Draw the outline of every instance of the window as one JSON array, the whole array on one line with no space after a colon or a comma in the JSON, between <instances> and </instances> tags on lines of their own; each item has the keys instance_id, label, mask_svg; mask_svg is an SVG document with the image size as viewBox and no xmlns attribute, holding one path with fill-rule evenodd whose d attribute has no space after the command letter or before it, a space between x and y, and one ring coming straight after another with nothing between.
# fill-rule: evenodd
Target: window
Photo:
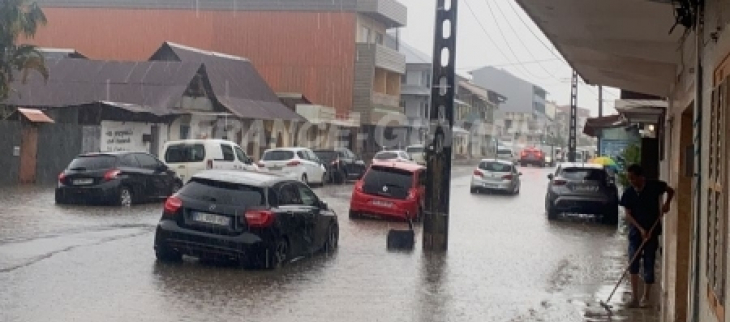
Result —
<instances>
[{"instance_id":1,"label":"window","mask_svg":"<svg viewBox=\"0 0 730 322\"><path fill-rule=\"evenodd\" d=\"M302 204L307 206L318 207L318 199L317 197L312 190L305 185L301 183L296 183L297 187Z\"/></svg>"},{"instance_id":2,"label":"window","mask_svg":"<svg viewBox=\"0 0 730 322\"><path fill-rule=\"evenodd\" d=\"M370 36L371 30L367 27L363 26L361 29L361 42L366 43L370 43Z\"/></svg>"},{"instance_id":3,"label":"window","mask_svg":"<svg viewBox=\"0 0 730 322\"><path fill-rule=\"evenodd\" d=\"M234 161L235 159L235 154L232 147L230 145L226 144L221 144L221 148L223 156L223 161Z\"/></svg>"},{"instance_id":4,"label":"window","mask_svg":"<svg viewBox=\"0 0 730 322\"><path fill-rule=\"evenodd\" d=\"M378 44L382 45L383 43L383 35L380 33L376 33L375 38L375 43Z\"/></svg>"},{"instance_id":5,"label":"window","mask_svg":"<svg viewBox=\"0 0 730 322\"><path fill-rule=\"evenodd\" d=\"M484 161L486 162L481 162L479 165L479 169L491 172L511 172L513 171L513 167L512 165L501 162L496 162Z\"/></svg>"},{"instance_id":6,"label":"window","mask_svg":"<svg viewBox=\"0 0 730 322\"><path fill-rule=\"evenodd\" d=\"M262 156L262 160L267 161L278 161L289 160L294 158L294 154L292 151L282 150L272 150L274 151L269 151L265 152L263 158Z\"/></svg>"},{"instance_id":7,"label":"window","mask_svg":"<svg viewBox=\"0 0 730 322\"><path fill-rule=\"evenodd\" d=\"M429 88L431 87L431 76L430 72L423 72L422 77L423 77L422 82L421 84Z\"/></svg>"},{"instance_id":8,"label":"window","mask_svg":"<svg viewBox=\"0 0 730 322\"><path fill-rule=\"evenodd\" d=\"M302 205L303 203L298 190L294 183L286 183L281 185L278 192L278 196L279 204L284 206L289 205Z\"/></svg>"},{"instance_id":9,"label":"window","mask_svg":"<svg viewBox=\"0 0 730 322\"><path fill-rule=\"evenodd\" d=\"M196 178L192 178L190 182L182 187L179 192L183 196L202 201L209 201L215 197L215 203L224 205L243 206L251 207L252 206L260 206L265 205L265 194L263 188L251 186L211 180Z\"/></svg>"},{"instance_id":10,"label":"window","mask_svg":"<svg viewBox=\"0 0 730 322\"><path fill-rule=\"evenodd\" d=\"M113 168L117 162L117 158L113 156L109 155L97 155L95 156L89 156L79 157L75 159L69 164L68 169L71 170L103 170Z\"/></svg>"},{"instance_id":11,"label":"window","mask_svg":"<svg viewBox=\"0 0 730 322\"><path fill-rule=\"evenodd\" d=\"M136 158L131 154L127 155L125 155L120 158L120 160L119 164L121 167L138 168L140 167L140 165Z\"/></svg>"},{"instance_id":12,"label":"window","mask_svg":"<svg viewBox=\"0 0 730 322\"><path fill-rule=\"evenodd\" d=\"M725 300L725 275L727 262L726 247L727 226L726 213L727 208L726 201L727 197L724 187L727 183L727 165L728 155L726 149L727 128L725 127L727 117L723 111L728 108L727 99L727 81L723 81L713 90L710 116L709 153L707 204L707 245L706 249L708 286L710 293L715 296L711 301L717 312L722 312L721 307Z\"/></svg>"},{"instance_id":13,"label":"window","mask_svg":"<svg viewBox=\"0 0 730 322\"><path fill-rule=\"evenodd\" d=\"M164 158L166 163L177 163L198 162L202 162L205 157L205 147L201 144L195 144L191 145L185 144L179 144L175 145L170 145L165 152Z\"/></svg>"},{"instance_id":14,"label":"window","mask_svg":"<svg viewBox=\"0 0 730 322\"><path fill-rule=\"evenodd\" d=\"M153 157L147 154L138 153L140 154L135 154L135 156L142 168L150 170L155 170L160 166L160 162Z\"/></svg>"},{"instance_id":15,"label":"window","mask_svg":"<svg viewBox=\"0 0 730 322\"><path fill-rule=\"evenodd\" d=\"M179 135L181 140L184 140L189 138L189 134L190 128L189 124L181 124L180 127L180 135Z\"/></svg>"},{"instance_id":16,"label":"window","mask_svg":"<svg viewBox=\"0 0 730 322\"><path fill-rule=\"evenodd\" d=\"M305 160L307 160L308 159L306 155L303 151L297 151L297 155L300 159Z\"/></svg>"},{"instance_id":17,"label":"window","mask_svg":"<svg viewBox=\"0 0 730 322\"><path fill-rule=\"evenodd\" d=\"M395 168L376 166L372 166L365 175L362 180L363 182L363 192L370 194L375 194L393 198L406 199L408 192L413 185L413 173L408 171Z\"/></svg>"},{"instance_id":18,"label":"window","mask_svg":"<svg viewBox=\"0 0 730 322\"><path fill-rule=\"evenodd\" d=\"M249 160L249 159L243 150L239 147L234 147L235 153L239 161L244 162L250 161Z\"/></svg>"}]
</instances>

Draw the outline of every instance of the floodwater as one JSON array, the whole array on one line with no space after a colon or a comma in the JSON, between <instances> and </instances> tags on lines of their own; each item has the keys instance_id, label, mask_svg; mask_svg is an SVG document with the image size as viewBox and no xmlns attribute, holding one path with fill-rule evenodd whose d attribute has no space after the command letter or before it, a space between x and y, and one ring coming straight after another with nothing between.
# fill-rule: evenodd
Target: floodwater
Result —
<instances>
[{"instance_id":1,"label":"floodwater","mask_svg":"<svg viewBox=\"0 0 730 322\"><path fill-rule=\"evenodd\" d=\"M625 239L620 228L604 226L589 218L569 217L548 223L544 213L544 197L549 169L523 168L521 195L516 196L469 194L470 167L456 167L452 184L449 251L445 254L424 254L420 249L420 227L416 227L418 246L413 252L387 252L386 231L405 224L370 220L349 220L347 213L352 184L314 189L340 216L340 249L333 255L302 259L277 271L250 271L189 260L176 264L157 263L153 251L154 228L161 211L161 204L140 205L125 209L102 207L60 207L53 204L53 188L13 188L0 191L0 321L226 321L231 320L262 321L495 321L606 321L610 318L597 302L606 298L625 266ZM625 310L618 304L612 320L656 321L652 309ZM628 296L623 285L612 302L621 303Z\"/></svg>"}]
</instances>

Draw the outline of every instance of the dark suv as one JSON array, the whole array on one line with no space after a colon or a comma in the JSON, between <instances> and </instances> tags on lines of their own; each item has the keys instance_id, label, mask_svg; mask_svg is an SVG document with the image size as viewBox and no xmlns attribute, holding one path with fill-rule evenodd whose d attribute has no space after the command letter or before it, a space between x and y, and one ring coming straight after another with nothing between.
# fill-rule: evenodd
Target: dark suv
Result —
<instances>
[{"instance_id":1,"label":"dark suv","mask_svg":"<svg viewBox=\"0 0 730 322\"><path fill-rule=\"evenodd\" d=\"M185 255L216 261L233 261L251 268L275 268L294 258L310 255L320 251L334 251L338 246L339 230L337 215L308 186L300 181L273 174L227 170L206 170L193 176L190 181L165 203L163 214L157 227L154 248L158 261L178 261Z\"/></svg>"},{"instance_id":2,"label":"dark suv","mask_svg":"<svg viewBox=\"0 0 730 322\"><path fill-rule=\"evenodd\" d=\"M545 207L548 219L554 219L561 213L565 212L600 215L604 223L617 225L619 212L618 197L618 190L612 178L602 165L582 163L563 163L558 166L555 173L547 175L550 180L545 200Z\"/></svg>"},{"instance_id":3,"label":"dark suv","mask_svg":"<svg viewBox=\"0 0 730 322\"><path fill-rule=\"evenodd\" d=\"M364 161L347 148L336 148L334 149L324 149L314 150L314 152L320 160L322 160L327 169L327 173L330 174L330 182L343 183L348 179L352 179L356 180L362 177L366 169Z\"/></svg>"},{"instance_id":4,"label":"dark suv","mask_svg":"<svg viewBox=\"0 0 730 322\"><path fill-rule=\"evenodd\" d=\"M128 206L136 202L166 198L175 192L182 186L182 182L172 170L151 154L139 152L110 152L108 153L95 153L80 155L73 159L64 171L59 174L57 187L55 191L55 200L57 204L78 203L101 203Z\"/></svg>"}]
</instances>

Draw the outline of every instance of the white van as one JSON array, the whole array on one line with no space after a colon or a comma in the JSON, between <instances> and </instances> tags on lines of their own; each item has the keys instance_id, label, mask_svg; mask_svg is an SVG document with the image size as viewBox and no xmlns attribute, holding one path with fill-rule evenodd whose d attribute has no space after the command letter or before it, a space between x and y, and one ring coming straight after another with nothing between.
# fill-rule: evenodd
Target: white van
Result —
<instances>
[{"instance_id":1,"label":"white van","mask_svg":"<svg viewBox=\"0 0 730 322\"><path fill-rule=\"evenodd\" d=\"M254 164L252 159L248 157L241 147L235 143L231 141L215 139L187 139L189 140L169 141L165 143L161 159L169 168L176 172L183 182L187 182L192 176L201 171L209 169L242 170L255 171L259 171L258 167Z\"/></svg>"},{"instance_id":2,"label":"white van","mask_svg":"<svg viewBox=\"0 0 730 322\"><path fill-rule=\"evenodd\" d=\"M426 165L426 158L425 154L424 146L419 144L420 145L413 145L406 147L406 151L411 157L415 162L421 165Z\"/></svg>"}]
</instances>

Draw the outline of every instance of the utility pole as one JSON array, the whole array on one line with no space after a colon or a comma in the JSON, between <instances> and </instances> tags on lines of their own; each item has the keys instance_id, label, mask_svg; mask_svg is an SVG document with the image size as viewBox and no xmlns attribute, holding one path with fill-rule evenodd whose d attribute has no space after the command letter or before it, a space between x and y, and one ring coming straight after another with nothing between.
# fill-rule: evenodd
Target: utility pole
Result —
<instances>
[{"instance_id":1,"label":"utility pole","mask_svg":"<svg viewBox=\"0 0 730 322\"><path fill-rule=\"evenodd\" d=\"M601 117L603 116L603 89L601 85L599 85L598 88L598 101L599 99L598 106L598 116ZM598 136L597 141L597 149L599 157L602 153L601 152L601 140L602 134L601 132Z\"/></svg>"},{"instance_id":2,"label":"utility pole","mask_svg":"<svg viewBox=\"0 0 730 322\"><path fill-rule=\"evenodd\" d=\"M434 41L431 99L429 118L430 122L429 141L426 152L427 158L427 167L426 206L423 225L423 251L446 251L448 247L448 236L450 185L453 139L452 132L454 120L456 26L457 26L457 0L436 0L436 15ZM444 30L445 24L450 29ZM443 58L446 64L441 64Z\"/></svg>"},{"instance_id":3,"label":"utility pole","mask_svg":"<svg viewBox=\"0 0 730 322\"><path fill-rule=\"evenodd\" d=\"M569 141L568 162L576 162L577 124L577 106L578 76L577 72L573 70L571 86L571 100L569 126Z\"/></svg>"}]
</instances>

